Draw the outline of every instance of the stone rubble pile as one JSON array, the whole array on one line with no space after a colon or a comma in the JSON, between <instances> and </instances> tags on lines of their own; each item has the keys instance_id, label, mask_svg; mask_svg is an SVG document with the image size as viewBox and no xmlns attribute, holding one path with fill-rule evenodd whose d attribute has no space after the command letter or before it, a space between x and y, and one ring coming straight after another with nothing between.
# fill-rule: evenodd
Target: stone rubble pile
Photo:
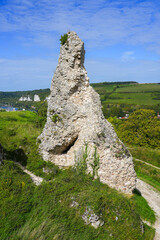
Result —
<instances>
[{"instance_id":1,"label":"stone rubble pile","mask_svg":"<svg viewBox=\"0 0 160 240\"><path fill-rule=\"evenodd\" d=\"M82 218L87 225L90 224L95 228L99 228L97 227L102 226L104 225L104 221L100 219L100 217L95 214L91 208L87 208L82 216Z\"/></svg>"}]
</instances>

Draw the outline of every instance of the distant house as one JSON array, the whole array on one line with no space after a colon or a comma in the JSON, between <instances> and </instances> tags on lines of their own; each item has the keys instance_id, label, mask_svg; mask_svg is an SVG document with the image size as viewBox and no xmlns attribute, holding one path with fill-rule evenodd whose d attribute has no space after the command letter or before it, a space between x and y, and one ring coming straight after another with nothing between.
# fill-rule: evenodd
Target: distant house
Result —
<instances>
[{"instance_id":1,"label":"distant house","mask_svg":"<svg viewBox=\"0 0 160 240\"><path fill-rule=\"evenodd\" d=\"M39 95L35 94L34 96L34 100L35 102L39 102L40 100L40 99Z\"/></svg>"},{"instance_id":2,"label":"distant house","mask_svg":"<svg viewBox=\"0 0 160 240\"><path fill-rule=\"evenodd\" d=\"M124 117L120 117L117 119L128 119L129 115L130 114L125 114L125 116Z\"/></svg>"},{"instance_id":3,"label":"distant house","mask_svg":"<svg viewBox=\"0 0 160 240\"><path fill-rule=\"evenodd\" d=\"M33 100L29 97L31 96L26 96L28 97L25 96L24 97L20 97L19 101L31 101Z\"/></svg>"}]
</instances>

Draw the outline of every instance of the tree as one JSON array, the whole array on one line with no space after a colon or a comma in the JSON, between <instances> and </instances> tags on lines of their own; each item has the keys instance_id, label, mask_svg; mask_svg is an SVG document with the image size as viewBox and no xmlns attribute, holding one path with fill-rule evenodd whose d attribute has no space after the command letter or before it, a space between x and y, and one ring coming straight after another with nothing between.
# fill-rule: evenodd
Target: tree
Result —
<instances>
[{"instance_id":1,"label":"tree","mask_svg":"<svg viewBox=\"0 0 160 240\"><path fill-rule=\"evenodd\" d=\"M137 145L138 146L151 147L153 148L160 147L160 123L155 115L155 112L152 110L144 109L140 109L135 111L129 116L128 120L123 123L123 124L119 126L118 130L118 134L121 139L125 142L129 144Z\"/></svg>"}]
</instances>

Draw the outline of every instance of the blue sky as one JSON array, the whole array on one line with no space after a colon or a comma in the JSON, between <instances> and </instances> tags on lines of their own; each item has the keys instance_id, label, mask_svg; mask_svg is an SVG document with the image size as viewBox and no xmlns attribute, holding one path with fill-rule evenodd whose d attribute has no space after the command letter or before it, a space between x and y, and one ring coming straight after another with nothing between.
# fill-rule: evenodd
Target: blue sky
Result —
<instances>
[{"instance_id":1,"label":"blue sky","mask_svg":"<svg viewBox=\"0 0 160 240\"><path fill-rule=\"evenodd\" d=\"M60 36L68 31L75 31L84 42L86 51L85 66L91 82L116 81L137 81L143 83L155 82L160 82L160 1L156 0L133 1L121 0L25 0L0 0L0 91L30 90L50 87L51 80L53 76L58 60L60 48Z\"/></svg>"}]
</instances>

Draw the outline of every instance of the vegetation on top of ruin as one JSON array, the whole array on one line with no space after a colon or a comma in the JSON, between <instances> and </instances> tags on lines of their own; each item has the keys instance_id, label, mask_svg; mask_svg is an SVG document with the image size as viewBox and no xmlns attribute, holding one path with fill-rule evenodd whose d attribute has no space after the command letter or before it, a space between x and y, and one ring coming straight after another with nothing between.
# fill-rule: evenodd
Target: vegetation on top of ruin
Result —
<instances>
[{"instance_id":1,"label":"vegetation on top of ruin","mask_svg":"<svg viewBox=\"0 0 160 240\"><path fill-rule=\"evenodd\" d=\"M61 45L63 45L67 42L68 36L68 34L64 34L63 36L62 34L60 39Z\"/></svg>"}]
</instances>

